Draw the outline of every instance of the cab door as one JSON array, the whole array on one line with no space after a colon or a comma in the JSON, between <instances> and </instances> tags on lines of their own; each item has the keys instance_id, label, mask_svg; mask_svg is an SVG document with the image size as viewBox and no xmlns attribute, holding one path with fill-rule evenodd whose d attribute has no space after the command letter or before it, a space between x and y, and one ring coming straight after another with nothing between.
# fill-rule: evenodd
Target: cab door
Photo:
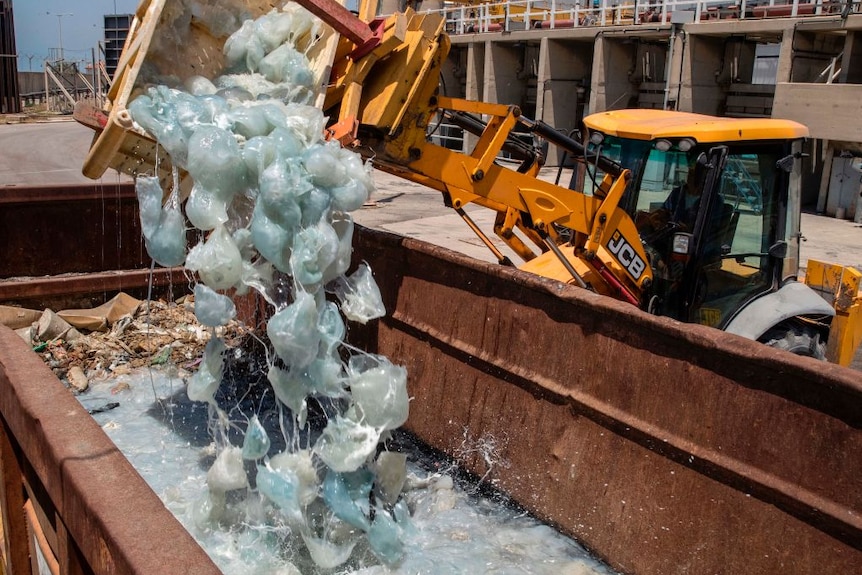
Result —
<instances>
[{"instance_id":1,"label":"cab door","mask_svg":"<svg viewBox=\"0 0 862 575\"><path fill-rule=\"evenodd\" d=\"M686 304L688 321L721 328L728 323L735 313L749 301L775 289L777 258L769 253L780 237L781 186L785 176L776 165L781 153L774 146L750 145L710 151L710 163L720 162L721 170L714 170L707 178L712 180L706 189L711 189L709 205L699 215L698 227L695 232L697 245L687 274L688 294Z\"/></svg>"}]
</instances>

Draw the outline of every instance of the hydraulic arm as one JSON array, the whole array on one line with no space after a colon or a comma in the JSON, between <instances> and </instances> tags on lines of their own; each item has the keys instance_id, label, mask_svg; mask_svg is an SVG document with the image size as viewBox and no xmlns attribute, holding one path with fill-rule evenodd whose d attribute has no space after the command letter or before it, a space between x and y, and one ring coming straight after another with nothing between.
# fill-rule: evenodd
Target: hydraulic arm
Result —
<instances>
[{"instance_id":1,"label":"hydraulic arm","mask_svg":"<svg viewBox=\"0 0 862 575\"><path fill-rule=\"evenodd\" d=\"M441 191L446 204L457 211L503 264L509 262L462 209L472 203L496 211L495 232L525 263L519 267L545 276L566 281L639 305L652 274L634 222L618 205L629 178L629 172L607 158L587 155L580 143L541 122L522 117L519 107L451 98L439 93L440 69L450 46L441 15L418 14L410 10L367 24L347 11L320 7L330 0L299 0L343 35L334 62L323 111L330 117L329 134L369 158L376 168ZM605 174L594 196L540 180L537 174L544 160L534 147L513 136L515 132L532 133L597 167ZM470 152L455 151L430 142L428 136L429 125L444 118L474 136ZM516 170L502 165L497 159L502 151L521 161ZM572 232L568 241L562 242L558 231L564 227Z\"/></svg>"}]
</instances>

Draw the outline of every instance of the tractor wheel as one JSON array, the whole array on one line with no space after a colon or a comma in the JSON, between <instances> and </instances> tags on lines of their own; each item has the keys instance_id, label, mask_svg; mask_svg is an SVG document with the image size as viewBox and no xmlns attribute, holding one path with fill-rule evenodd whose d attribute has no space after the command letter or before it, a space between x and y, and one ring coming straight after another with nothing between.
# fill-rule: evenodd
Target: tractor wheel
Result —
<instances>
[{"instance_id":1,"label":"tractor wheel","mask_svg":"<svg viewBox=\"0 0 862 575\"><path fill-rule=\"evenodd\" d=\"M793 353L797 355L809 357L826 361L826 343L821 338L821 334L816 328L805 325L792 324L790 325L779 325L766 332L759 340L767 345Z\"/></svg>"}]
</instances>

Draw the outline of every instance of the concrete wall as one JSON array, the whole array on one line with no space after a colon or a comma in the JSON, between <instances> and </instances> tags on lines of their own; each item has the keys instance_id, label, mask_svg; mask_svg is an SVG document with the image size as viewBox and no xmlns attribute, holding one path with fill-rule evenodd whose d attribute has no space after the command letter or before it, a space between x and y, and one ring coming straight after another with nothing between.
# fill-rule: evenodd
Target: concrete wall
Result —
<instances>
[{"instance_id":1,"label":"concrete wall","mask_svg":"<svg viewBox=\"0 0 862 575\"><path fill-rule=\"evenodd\" d=\"M834 84L830 85L805 83L779 83L776 87L773 112L773 116L795 120L809 126L811 137L835 141L854 142L862 142L862 84Z\"/></svg>"},{"instance_id":2,"label":"concrete wall","mask_svg":"<svg viewBox=\"0 0 862 575\"><path fill-rule=\"evenodd\" d=\"M577 26L569 29L511 31L480 34L453 35L454 57L467 68L464 95L467 99L535 106L535 115L565 133L579 127L585 114L629 107L662 107L666 101L670 109L716 115L792 118L807 124L817 141L810 145L817 158L806 180L828 182L832 147L862 155L862 59L862 14L852 14L844 20L833 15L803 18L723 19L702 23L636 25L630 22L617 26ZM754 83L755 57L758 44L779 44L776 66L776 86ZM536 79L524 68L526 46L538 48ZM824 85L823 70L838 56L834 84ZM554 167L563 156L552 148L547 164ZM828 190L824 186L818 194L822 205ZM672 55L668 65L668 53L672 35ZM813 203L811 192L804 199ZM468 148L476 138L468 137Z\"/></svg>"}]
</instances>

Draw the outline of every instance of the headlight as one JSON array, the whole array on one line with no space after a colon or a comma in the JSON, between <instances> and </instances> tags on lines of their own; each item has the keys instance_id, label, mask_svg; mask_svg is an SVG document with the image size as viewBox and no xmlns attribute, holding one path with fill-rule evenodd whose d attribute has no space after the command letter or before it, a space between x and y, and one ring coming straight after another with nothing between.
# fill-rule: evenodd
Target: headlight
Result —
<instances>
[{"instance_id":1,"label":"headlight","mask_svg":"<svg viewBox=\"0 0 862 575\"><path fill-rule=\"evenodd\" d=\"M678 142L677 146L679 150L683 152L687 152L693 148L697 144L694 140L690 138L684 138Z\"/></svg>"}]
</instances>

